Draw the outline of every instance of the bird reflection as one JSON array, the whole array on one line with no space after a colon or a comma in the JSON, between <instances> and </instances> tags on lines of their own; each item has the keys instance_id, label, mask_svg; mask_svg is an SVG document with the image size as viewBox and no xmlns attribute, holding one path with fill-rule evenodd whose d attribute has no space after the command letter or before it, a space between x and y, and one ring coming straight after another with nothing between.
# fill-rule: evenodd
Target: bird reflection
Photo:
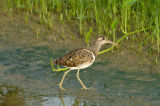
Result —
<instances>
[{"instance_id":1,"label":"bird reflection","mask_svg":"<svg viewBox=\"0 0 160 106\"><path fill-rule=\"evenodd\" d=\"M72 105L72 106L80 106L81 104L83 104L83 106L87 106L87 104L86 101L83 100L82 102L82 98L86 95L87 91L83 90L79 93L80 95L77 95L77 97L74 98L74 100L72 100L72 104L67 104L65 103L64 98L66 98L66 97L64 97L64 95L61 92L59 98L60 99L61 103L64 106ZM70 97L71 98L71 97ZM83 102L83 103L82 103Z\"/></svg>"},{"instance_id":2,"label":"bird reflection","mask_svg":"<svg viewBox=\"0 0 160 106\"><path fill-rule=\"evenodd\" d=\"M59 98L63 106L67 106L65 104L62 96L59 96Z\"/></svg>"}]
</instances>

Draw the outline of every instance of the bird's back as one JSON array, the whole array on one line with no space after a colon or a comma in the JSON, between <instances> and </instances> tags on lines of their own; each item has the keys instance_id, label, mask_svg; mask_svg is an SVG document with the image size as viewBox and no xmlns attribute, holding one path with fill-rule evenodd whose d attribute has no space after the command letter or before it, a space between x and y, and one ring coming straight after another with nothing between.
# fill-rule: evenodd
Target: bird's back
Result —
<instances>
[{"instance_id":1,"label":"bird's back","mask_svg":"<svg viewBox=\"0 0 160 106\"><path fill-rule=\"evenodd\" d=\"M76 49L70 52L63 56L58 58L58 59L55 60L53 64L56 64L68 67L72 67L85 68L92 64L94 62L95 58L94 53L88 49L82 48L80 49Z\"/></svg>"}]
</instances>

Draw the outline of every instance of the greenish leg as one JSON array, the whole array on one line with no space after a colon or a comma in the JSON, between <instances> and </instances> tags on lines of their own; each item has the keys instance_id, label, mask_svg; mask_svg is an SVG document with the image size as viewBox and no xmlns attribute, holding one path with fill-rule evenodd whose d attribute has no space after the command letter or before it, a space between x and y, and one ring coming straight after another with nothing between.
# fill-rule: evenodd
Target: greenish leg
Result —
<instances>
[{"instance_id":1,"label":"greenish leg","mask_svg":"<svg viewBox=\"0 0 160 106\"><path fill-rule=\"evenodd\" d=\"M80 69L79 68L76 75L78 80L82 86L83 88L82 89L86 90L87 89L85 85L83 83L79 77L79 73Z\"/></svg>"},{"instance_id":2,"label":"greenish leg","mask_svg":"<svg viewBox=\"0 0 160 106\"><path fill-rule=\"evenodd\" d=\"M62 87L62 85L64 80L66 76L71 70L69 70L65 72L60 83L59 84L60 91L64 91L67 90Z\"/></svg>"}]
</instances>

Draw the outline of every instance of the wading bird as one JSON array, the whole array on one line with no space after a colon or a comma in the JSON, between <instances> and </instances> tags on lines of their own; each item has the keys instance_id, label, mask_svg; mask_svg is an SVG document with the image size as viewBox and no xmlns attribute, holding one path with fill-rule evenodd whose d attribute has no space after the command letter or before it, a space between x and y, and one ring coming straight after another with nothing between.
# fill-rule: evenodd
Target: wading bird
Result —
<instances>
[{"instance_id":1,"label":"wading bird","mask_svg":"<svg viewBox=\"0 0 160 106\"><path fill-rule=\"evenodd\" d=\"M62 86L64 80L66 76L71 70L75 70L76 69L78 70L76 76L78 80L82 86L83 88L81 89L88 89L83 83L79 77L79 73L80 69L83 69L88 67L95 61L95 57L96 57L102 45L108 43L115 45L117 45L117 44L109 40L107 40L107 38L103 36L98 36L100 37L97 37L92 46L88 48L82 48L76 49L68 53L63 56L60 57L53 62L53 65L57 64L63 66L67 67L70 69L68 70L64 73L64 74L60 83L59 82L59 87L61 91L64 91L65 90Z\"/></svg>"}]
</instances>

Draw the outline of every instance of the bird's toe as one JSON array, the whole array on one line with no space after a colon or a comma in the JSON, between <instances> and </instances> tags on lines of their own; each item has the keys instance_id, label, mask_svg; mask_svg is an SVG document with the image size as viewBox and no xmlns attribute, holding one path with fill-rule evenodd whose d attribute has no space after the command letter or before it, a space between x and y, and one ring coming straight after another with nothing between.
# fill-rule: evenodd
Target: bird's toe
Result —
<instances>
[{"instance_id":1,"label":"bird's toe","mask_svg":"<svg viewBox=\"0 0 160 106\"><path fill-rule=\"evenodd\" d=\"M80 89L83 90L97 90L94 88L90 88L92 87L88 88L84 87Z\"/></svg>"},{"instance_id":2,"label":"bird's toe","mask_svg":"<svg viewBox=\"0 0 160 106\"><path fill-rule=\"evenodd\" d=\"M59 87L61 92L62 92L67 90L62 87Z\"/></svg>"},{"instance_id":3,"label":"bird's toe","mask_svg":"<svg viewBox=\"0 0 160 106\"><path fill-rule=\"evenodd\" d=\"M59 88L61 92L65 91L67 90L63 88L61 82L59 85Z\"/></svg>"}]
</instances>

